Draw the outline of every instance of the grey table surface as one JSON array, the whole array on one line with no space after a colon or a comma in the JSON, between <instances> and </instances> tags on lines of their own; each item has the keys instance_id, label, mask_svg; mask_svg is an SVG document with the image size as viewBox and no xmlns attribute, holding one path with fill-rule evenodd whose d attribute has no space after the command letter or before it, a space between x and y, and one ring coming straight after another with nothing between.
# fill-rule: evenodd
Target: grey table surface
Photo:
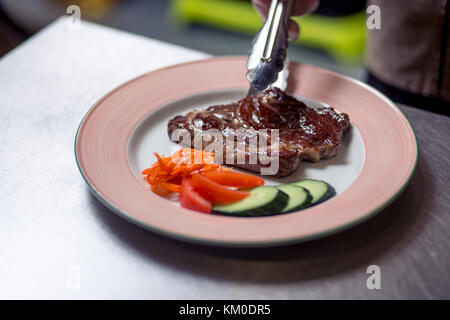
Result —
<instances>
[{"instance_id":1,"label":"grey table surface","mask_svg":"<svg viewBox=\"0 0 450 320\"><path fill-rule=\"evenodd\" d=\"M142 73L176 63L204 58L206 54L84 22L79 29L71 29L62 17L0 60L0 298L45 298L204 299L381 299L450 298L450 187L450 118L405 106L400 106L415 129L419 142L419 159L417 169L408 187L389 207L372 219L345 232L313 242L268 249L225 249L188 244L153 234L125 221L108 210L90 193L79 173L74 159L73 144L77 126L89 107L100 97L116 86ZM381 271L381 289L369 290L366 285L369 265L378 265Z\"/></svg>"}]
</instances>

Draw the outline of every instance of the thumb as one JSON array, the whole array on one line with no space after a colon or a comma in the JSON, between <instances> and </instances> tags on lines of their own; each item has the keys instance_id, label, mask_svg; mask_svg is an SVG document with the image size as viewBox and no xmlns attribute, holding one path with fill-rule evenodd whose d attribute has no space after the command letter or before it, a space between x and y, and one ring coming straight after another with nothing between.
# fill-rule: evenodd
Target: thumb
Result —
<instances>
[{"instance_id":1,"label":"thumb","mask_svg":"<svg viewBox=\"0 0 450 320\"><path fill-rule=\"evenodd\" d=\"M299 35L300 29L299 25L293 20L291 19L289 20L288 31L288 41L295 41L298 37Z\"/></svg>"}]
</instances>

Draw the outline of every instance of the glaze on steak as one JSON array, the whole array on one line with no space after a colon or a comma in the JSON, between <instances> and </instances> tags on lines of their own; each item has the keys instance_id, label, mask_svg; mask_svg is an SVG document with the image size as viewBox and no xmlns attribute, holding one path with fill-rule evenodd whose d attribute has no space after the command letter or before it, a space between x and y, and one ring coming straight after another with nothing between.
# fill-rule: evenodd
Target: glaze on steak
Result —
<instances>
[{"instance_id":1,"label":"glaze on steak","mask_svg":"<svg viewBox=\"0 0 450 320\"><path fill-rule=\"evenodd\" d=\"M268 144L267 148L259 148L256 152L260 155L272 156L270 148L270 138L274 129L279 129L279 166L274 176L287 176L296 170L303 159L314 162L336 155L345 133L350 125L348 114L339 113L332 108L323 107L319 108L311 108L277 88L273 88L253 96L247 96L237 102L226 105L213 106L201 111L194 110L183 116L179 115L170 120L168 124L168 133L173 141L180 142L171 135L177 129L186 129L192 137L191 144L195 135L202 135L209 129L219 129L223 137L223 163L258 172L261 168L269 166L258 159L256 163L251 164L249 160L254 149L250 149L248 143L261 135L260 129L267 129ZM235 141L245 141L245 163L238 164L235 145L225 145L225 140L232 135ZM224 160L227 147L233 154L233 163ZM202 144L203 149L212 142L206 142ZM236 136L237 128L240 133L239 140Z\"/></svg>"}]
</instances>

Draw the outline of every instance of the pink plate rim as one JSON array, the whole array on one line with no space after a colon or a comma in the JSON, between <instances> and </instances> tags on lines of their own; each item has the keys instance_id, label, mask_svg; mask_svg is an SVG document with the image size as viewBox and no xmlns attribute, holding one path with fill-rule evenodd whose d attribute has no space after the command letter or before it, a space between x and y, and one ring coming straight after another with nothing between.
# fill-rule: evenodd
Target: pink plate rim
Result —
<instances>
[{"instance_id":1,"label":"pink plate rim","mask_svg":"<svg viewBox=\"0 0 450 320\"><path fill-rule=\"evenodd\" d=\"M366 150L366 160L362 172L349 188L330 200L317 206L297 212L267 217L248 218L207 215L174 206L167 200L155 195L134 175L129 166L127 156L127 143L135 127L153 111L168 103L190 95L216 90L241 89L249 86L244 74L246 57L228 56L195 61L172 66L147 73L129 81L111 91L92 106L80 123L75 138L75 158L81 174L95 196L110 209L127 220L152 231L189 242L225 246L273 246L309 240L326 236L347 229L368 219L390 204L407 185L416 167L418 154L417 140L413 128L400 110L383 94L361 82L319 67L298 63L291 63L288 92L326 103L349 114L352 125L356 127L363 138Z\"/></svg>"}]
</instances>

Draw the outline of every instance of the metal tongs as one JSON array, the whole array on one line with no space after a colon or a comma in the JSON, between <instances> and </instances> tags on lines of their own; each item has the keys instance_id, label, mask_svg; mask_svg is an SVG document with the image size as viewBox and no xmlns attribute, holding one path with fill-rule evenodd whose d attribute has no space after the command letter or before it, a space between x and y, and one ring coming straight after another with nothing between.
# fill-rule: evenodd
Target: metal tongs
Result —
<instances>
[{"instance_id":1,"label":"metal tongs","mask_svg":"<svg viewBox=\"0 0 450 320\"><path fill-rule=\"evenodd\" d=\"M286 50L288 46L288 24L293 0L272 0L267 18L263 26L256 35L252 43L252 47L249 53L249 58L247 64L247 78L250 83L250 88L247 95L254 95L264 90L277 81L279 74L284 68L286 57Z\"/></svg>"}]
</instances>

